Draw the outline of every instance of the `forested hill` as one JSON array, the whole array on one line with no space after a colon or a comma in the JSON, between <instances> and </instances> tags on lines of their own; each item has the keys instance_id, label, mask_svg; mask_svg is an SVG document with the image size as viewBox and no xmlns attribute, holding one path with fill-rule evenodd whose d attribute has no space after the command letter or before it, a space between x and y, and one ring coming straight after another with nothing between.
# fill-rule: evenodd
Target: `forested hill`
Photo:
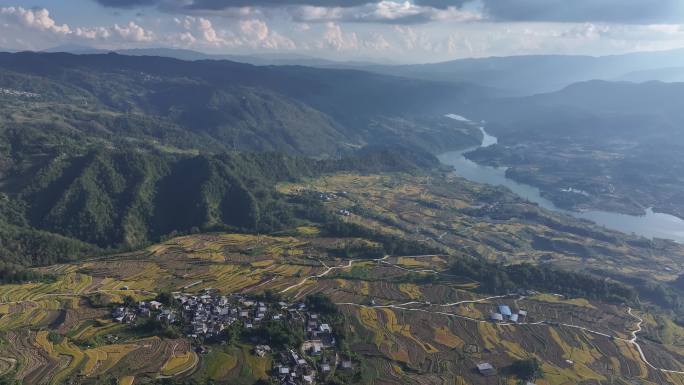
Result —
<instances>
[{"instance_id":1,"label":"forested hill","mask_svg":"<svg viewBox=\"0 0 684 385\"><path fill-rule=\"evenodd\" d=\"M350 70L319 69L294 66L274 66L262 67L226 61L202 61L188 62L169 58L114 55L75 55L60 53L2 53L0 57L0 87L34 95L14 103L12 116L5 116L11 123L65 129L65 134L83 133L110 141L123 138L152 139L174 147L206 149L216 151L235 149L243 151L275 151L316 156L337 156L368 144L388 142L420 146L434 152L461 147L464 143L464 129L454 122L433 118L453 111L458 106L484 96L486 90L474 86L448 84L399 78Z\"/></svg>"},{"instance_id":2,"label":"forested hill","mask_svg":"<svg viewBox=\"0 0 684 385\"><path fill-rule=\"evenodd\" d=\"M82 254L139 247L174 233L220 229L268 232L290 226L298 217L296 203L284 201L275 191L276 182L330 171L378 169L408 171L437 165L432 154L478 144L482 134L470 125L443 117L457 106L484 96L483 88L406 79L350 70L319 69L294 66L256 66L225 61L183 61L169 58L124 56L116 54L88 55L26 52L0 55L0 260L23 264L44 264Z\"/></svg>"},{"instance_id":3,"label":"forested hill","mask_svg":"<svg viewBox=\"0 0 684 385\"><path fill-rule=\"evenodd\" d=\"M16 193L0 195L0 259L21 264L46 264L98 251L136 248L174 234L207 231L225 230L255 232L270 232L294 227L301 220L312 216L310 202L292 202L275 191L275 183L340 171L372 172L385 171L414 172L437 166L439 161L431 154L406 148L400 149L380 148L363 150L356 155L337 160L317 160L274 153L227 153L212 155L177 155L154 151L118 150L98 148L81 155L60 157L30 177Z\"/></svg>"}]
</instances>

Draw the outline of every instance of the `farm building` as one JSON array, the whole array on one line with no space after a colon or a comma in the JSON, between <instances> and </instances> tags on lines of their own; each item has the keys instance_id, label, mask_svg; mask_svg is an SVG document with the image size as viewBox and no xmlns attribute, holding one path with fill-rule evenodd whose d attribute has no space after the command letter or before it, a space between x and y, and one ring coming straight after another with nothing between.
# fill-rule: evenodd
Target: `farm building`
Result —
<instances>
[{"instance_id":1,"label":"farm building","mask_svg":"<svg viewBox=\"0 0 684 385\"><path fill-rule=\"evenodd\" d=\"M496 369L489 363L481 363L477 365L478 372L482 375L487 377L496 375Z\"/></svg>"},{"instance_id":2,"label":"farm building","mask_svg":"<svg viewBox=\"0 0 684 385\"><path fill-rule=\"evenodd\" d=\"M499 313L506 317L510 317L512 314L512 312L509 306L505 305L499 305L498 307Z\"/></svg>"},{"instance_id":3,"label":"farm building","mask_svg":"<svg viewBox=\"0 0 684 385\"><path fill-rule=\"evenodd\" d=\"M490 315L490 319L495 322L502 322L504 319L502 315L503 314L497 313L493 313Z\"/></svg>"}]
</instances>

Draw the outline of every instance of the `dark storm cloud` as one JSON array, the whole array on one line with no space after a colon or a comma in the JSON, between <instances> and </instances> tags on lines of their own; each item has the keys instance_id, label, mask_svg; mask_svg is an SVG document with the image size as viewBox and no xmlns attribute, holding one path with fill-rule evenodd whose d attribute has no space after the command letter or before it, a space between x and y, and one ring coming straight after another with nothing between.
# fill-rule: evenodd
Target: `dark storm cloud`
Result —
<instances>
[{"instance_id":1,"label":"dark storm cloud","mask_svg":"<svg viewBox=\"0 0 684 385\"><path fill-rule=\"evenodd\" d=\"M326 7L352 7L379 2L376 0L195 0L184 6L183 8L201 10L221 10L233 7L243 7L247 6L258 7L272 7L298 5L304 5ZM94 0L103 5L109 7L126 7L145 6L163 3L169 3L169 1L157 0Z\"/></svg>"},{"instance_id":2,"label":"dark storm cloud","mask_svg":"<svg viewBox=\"0 0 684 385\"><path fill-rule=\"evenodd\" d=\"M484 12L488 18L497 21L583 22L649 23L678 23L684 21L684 1L680 0L479 0L484 7ZM415 4L443 9L450 6L461 6L467 3L474 3L474 1L460 0L414 0Z\"/></svg>"},{"instance_id":3,"label":"dark storm cloud","mask_svg":"<svg viewBox=\"0 0 684 385\"><path fill-rule=\"evenodd\" d=\"M107 7L124 8L143 6L155 5L159 3L159 0L96 0L96 2L102 5Z\"/></svg>"},{"instance_id":4,"label":"dark storm cloud","mask_svg":"<svg viewBox=\"0 0 684 385\"><path fill-rule=\"evenodd\" d=\"M535 21L595 21L629 23L655 23L679 21L684 19L681 0L544 0L517 0L513 1L499 0L486 0L486 9L489 14L498 19L518 21L530 20Z\"/></svg>"},{"instance_id":5,"label":"dark storm cloud","mask_svg":"<svg viewBox=\"0 0 684 385\"><path fill-rule=\"evenodd\" d=\"M416 5L426 6L441 9L445 9L454 6L459 7L468 2L473 2L473 0L413 0Z\"/></svg>"},{"instance_id":6,"label":"dark storm cloud","mask_svg":"<svg viewBox=\"0 0 684 385\"><path fill-rule=\"evenodd\" d=\"M451 7L473 6L480 7L486 18L495 21L576 22L609 22L633 24L648 23L680 23L684 21L684 0L412 0L417 5L442 10ZM308 6L351 8L368 4L379 4L382 0L94 0L103 5L110 7L127 7L159 5L168 11L176 12L191 11L219 11L235 7L269 7ZM419 17L417 22L430 21L429 17ZM399 3L405 0L394 0Z\"/></svg>"},{"instance_id":7,"label":"dark storm cloud","mask_svg":"<svg viewBox=\"0 0 684 385\"><path fill-rule=\"evenodd\" d=\"M302 5L326 7L353 7L378 2L371 0L194 0L192 5L187 6L192 9L213 10L220 10L232 7L242 7L246 6L265 7L271 7L297 5Z\"/></svg>"}]
</instances>

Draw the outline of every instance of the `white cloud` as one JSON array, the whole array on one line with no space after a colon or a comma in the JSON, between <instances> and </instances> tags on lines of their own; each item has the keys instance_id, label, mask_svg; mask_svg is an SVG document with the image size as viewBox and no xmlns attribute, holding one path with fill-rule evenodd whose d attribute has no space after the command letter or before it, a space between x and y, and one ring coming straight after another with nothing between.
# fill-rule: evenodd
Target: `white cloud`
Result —
<instances>
[{"instance_id":1,"label":"white cloud","mask_svg":"<svg viewBox=\"0 0 684 385\"><path fill-rule=\"evenodd\" d=\"M268 25L265 21L257 19L241 20L239 25L243 40L245 45L257 48L293 50L297 47L294 41L270 29Z\"/></svg>"},{"instance_id":2,"label":"white cloud","mask_svg":"<svg viewBox=\"0 0 684 385\"><path fill-rule=\"evenodd\" d=\"M323 22L334 21L339 22L372 23L413 24L418 24L436 21L455 21L464 22L482 20L482 14L473 10L461 9L453 6L442 9L424 6L419 6L409 1L385 0L356 7L333 7L303 6L290 8L290 12L294 20L306 22Z\"/></svg>"},{"instance_id":3,"label":"white cloud","mask_svg":"<svg viewBox=\"0 0 684 385\"><path fill-rule=\"evenodd\" d=\"M69 26L65 24L59 25L51 18L48 10L44 8L38 9L26 9L22 7L4 7L0 9L0 14L11 20L29 28L65 35L71 33L71 30Z\"/></svg>"},{"instance_id":4,"label":"white cloud","mask_svg":"<svg viewBox=\"0 0 684 385\"><path fill-rule=\"evenodd\" d=\"M192 33L188 32L183 32L178 35L178 38L182 45L191 45L196 44L197 40Z\"/></svg>"},{"instance_id":5,"label":"white cloud","mask_svg":"<svg viewBox=\"0 0 684 385\"><path fill-rule=\"evenodd\" d=\"M218 45L224 45L227 41L220 37L219 38L218 34L214 28L212 22L205 18L200 17L197 21L197 25L203 39L208 43Z\"/></svg>"},{"instance_id":6,"label":"white cloud","mask_svg":"<svg viewBox=\"0 0 684 385\"><path fill-rule=\"evenodd\" d=\"M188 48L217 53L247 53L266 50L281 51L295 50L317 56L339 59L366 59L379 58L405 62L441 61L464 57L521 54L567 53L578 54L609 54L629 51L678 48L684 44L684 27L679 24L625 24L602 22L516 22L482 20L485 9L472 6L431 7L424 4L437 4L437 0L420 2L413 0L380 0L375 3L352 7L327 7L294 5L270 7L235 7L222 10L189 10L185 13L167 13L156 11L128 20L125 13L114 17L118 23L98 26L96 18L82 24L78 22L63 23L46 9L15 6L0 7L0 46L13 49L41 49L65 43L74 43L110 49L133 46L146 47L171 46ZM192 0L162 0L167 3L188 4Z\"/></svg>"},{"instance_id":7,"label":"white cloud","mask_svg":"<svg viewBox=\"0 0 684 385\"><path fill-rule=\"evenodd\" d=\"M74 35L81 38L92 40L105 40L110 38L112 34L110 29L105 27L83 28L77 27L74 31Z\"/></svg>"},{"instance_id":8,"label":"white cloud","mask_svg":"<svg viewBox=\"0 0 684 385\"><path fill-rule=\"evenodd\" d=\"M49 40L55 38L77 40L95 40L108 41L114 39L118 41L135 42L152 42L155 38L155 34L132 21L126 24L120 25L116 24L111 27L98 26L94 27L71 27L67 24L58 24L50 15L50 11L44 8L28 9L21 7L4 7L0 9L0 15L8 22L2 26L6 29L18 29L20 34L23 30L27 36L33 36L37 39L44 33ZM18 43L20 38L15 39Z\"/></svg>"},{"instance_id":9,"label":"white cloud","mask_svg":"<svg viewBox=\"0 0 684 385\"><path fill-rule=\"evenodd\" d=\"M129 41L138 42L148 42L153 41L154 37L153 33L145 30L145 29L134 22L130 21L127 25L120 26L117 24L114 25L113 29L119 36L125 40Z\"/></svg>"},{"instance_id":10,"label":"white cloud","mask_svg":"<svg viewBox=\"0 0 684 385\"><path fill-rule=\"evenodd\" d=\"M382 34L378 33L374 33L370 38L364 41L364 47L373 51L384 51L388 50L393 47L391 45Z\"/></svg>"},{"instance_id":11,"label":"white cloud","mask_svg":"<svg viewBox=\"0 0 684 385\"><path fill-rule=\"evenodd\" d=\"M252 19L250 20L242 20L239 24L241 32L249 38L260 40L264 40L268 38L269 34L269 30L268 26L264 21L256 19Z\"/></svg>"},{"instance_id":12,"label":"white cloud","mask_svg":"<svg viewBox=\"0 0 684 385\"><path fill-rule=\"evenodd\" d=\"M327 22L323 38L323 42L325 46L334 50L339 51L355 50L359 48L359 44L357 34L352 32L352 33L345 34L339 24L332 22Z\"/></svg>"},{"instance_id":13,"label":"white cloud","mask_svg":"<svg viewBox=\"0 0 684 385\"><path fill-rule=\"evenodd\" d=\"M204 17L186 16L181 19L173 18L174 25L184 30L183 32L172 34L168 43L175 46L182 46L199 48L204 47L217 49L222 48L241 48L287 50L295 49L297 46L293 40L271 29L265 20L251 18L240 20L236 23L229 23L232 29L222 29L216 26L216 22ZM220 23L226 19L217 18Z\"/></svg>"}]
</instances>

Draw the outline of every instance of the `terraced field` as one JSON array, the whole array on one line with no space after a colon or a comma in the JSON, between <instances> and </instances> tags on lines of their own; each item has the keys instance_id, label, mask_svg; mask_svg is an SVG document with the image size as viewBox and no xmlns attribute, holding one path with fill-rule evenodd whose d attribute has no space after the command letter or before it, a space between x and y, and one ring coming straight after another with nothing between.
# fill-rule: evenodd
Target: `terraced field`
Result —
<instances>
[{"instance_id":1,"label":"terraced field","mask_svg":"<svg viewBox=\"0 0 684 385\"><path fill-rule=\"evenodd\" d=\"M294 236L264 236L233 234L210 234L179 237L141 251L38 269L55 277L53 282L0 286L0 371L27 384L58 384L69 378L73 383L95 384L115 378L121 384L141 384L160 378L211 380L228 384L250 384L268 377L273 360L254 356L248 343L214 347L206 354L197 354L187 340L140 335L110 320L108 303L118 303L126 296L148 300L161 291L197 292L210 287L224 294L274 291L293 301L321 291L336 301L346 320L344 350L352 354L360 367L365 384L471 384L516 383L504 370L514 360L535 357L542 362L546 378L537 380L538 385L587 384L684 384L684 352L684 331L673 323L658 343L642 337L656 335L664 321L637 309L633 314L644 318L643 324L622 305L608 305L579 298L569 299L546 293L528 297L510 296L491 297L478 292L478 283L452 274L451 262L460 255L474 252L496 260L506 255L499 246L503 240L525 244L524 227L517 223L477 224L501 229L500 241L474 243L475 230L467 217L456 223L455 214L443 218L441 211L459 210L473 203L464 198L455 202L445 198L452 209L396 210L396 226L384 224L378 228L442 245L450 251L449 255L399 256L354 260L344 259L337 254L347 244L364 240L322 237L316 227L299 228ZM393 186L383 191L388 202L405 200L403 207L412 207L417 199L438 199L424 185L402 186L394 179L372 181ZM330 202L333 207L348 207L355 199L354 188L367 188L371 177L340 176L340 180L329 178L320 183L338 188L341 182L349 192L343 200ZM487 319L500 303L529 313L520 323L494 324ZM477 364L486 360L501 370L498 378L483 378L473 370ZM385 217L352 215L348 220L370 225ZM541 258L542 253L530 246L515 248L532 259ZM447 236L434 228L440 223L451 226ZM668 251L661 256L677 263ZM414 200L387 191L415 196ZM433 227L426 226L427 218L433 218ZM415 223L421 223L422 231L415 232ZM412 230L406 217L415 222ZM551 261L564 255L556 252Z\"/></svg>"},{"instance_id":2,"label":"terraced field","mask_svg":"<svg viewBox=\"0 0 684 385\"><path fill-rule=\"evenodd\" d=\"M279 192L294 195L312 191L336 197L324 202L332 211L349 210L351 214L346 220L381 231L446 249L451 254L477 255L504 263L516 263L525 262L551 264L564 268L593 270L621 276L637 276L663 282L673 281L684 268L684 245L663 241L652 241L615 232L545 210L522 200L505 189L471 183L448 172L440 179L433 176L412 176L401 174L367 175L339 174L300 183L288 183L279 185Z\"/></svg>"}]
</instances>

